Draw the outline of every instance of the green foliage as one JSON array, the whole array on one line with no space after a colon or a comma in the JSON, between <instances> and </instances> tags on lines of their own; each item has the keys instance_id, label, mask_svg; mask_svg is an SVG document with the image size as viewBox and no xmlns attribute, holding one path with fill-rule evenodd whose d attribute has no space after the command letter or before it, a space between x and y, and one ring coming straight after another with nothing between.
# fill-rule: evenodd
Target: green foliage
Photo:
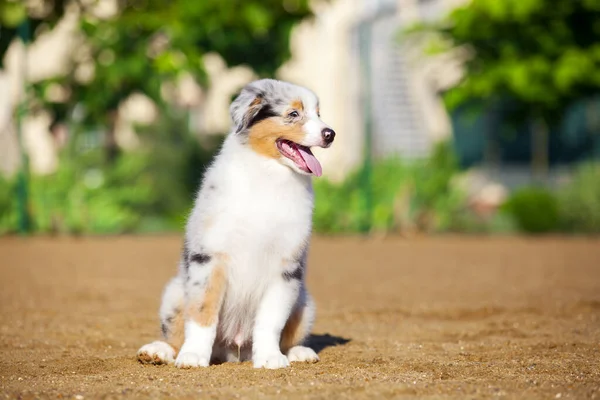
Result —
<instances>
[{"instance_id":1,"label":"green foliage","mask_svg":"<svg viewBox=\"0 0 600 400\"><path fill-rule=\"evenodd\" d=\"M600 233L600 163L586 163L578 167L569 183L558 189L556 193L540 188L525 188L514 193L505 204L502 209L503 213L513 217L517 222L521 230L530 233L554 232L559 231L573 233Z\"/></svg>"},{"instance_id":2,"label":"green foliage","mask_svg":"<svg viewBox=\"0 0 600 400\"><path fill-rule=\"evenodd\" d=\"M195 192L205 166L209 163L220 144L220 136L199 147L197 140L187 131L185 115L170 114L164 117L151 127L140 128L141 135L144 140L143 149L119 154L111 163L103 163L103 153L101 148L86 149L81 143L90 137L80 135L70 148L64 149L59 167L53 174L43 176L33 175L29 181L30 205L34 233L95 234L180 230L184 225L184 220L191 207ZM14 182L0 178L0 233L14 233L17 228L17 208Z\"/></svg>"},{"instance_id":3,"label":"green foliage","mask_svg":"<svg viewBox=\"0 0 600 400\"><path fill-rule=\"evenodd\" d=\"M17 212L16 195L15 197L16 189L13 180L8 179L0 175L0 235L16 229L17 223Z\"/></svg>"},{"instance_id":4,"label":"green foliage","mask_svg":"<svg viewBox=\"0 0 600 400\"><path fill-rule=\"evenodd\" d=\"M465 5L454 10L446 21L435 26L416 29L412 32L433 31L436 43L446 43L448 48L468 50L471 55L467 58L465 78L445 95L447 103L451 108L474 100L487 102L491 99L511 98L520 104L519 110L524 111L525 117L545 118L548 122L557 119L573 101L596 92L600 89L600 23L600 2L596 0L553 0L551 7L546 0L473 0Z\"/></svg>"},{"instance_id":5,"label":"green foliage","mask_svg":"<svg viewBox=\"0 0 600 400\"><path fill-rule=\"evenodd\" d=\"M199 185L205 168L212 160L217 150L221 145L224 136L214 136L204 137L200 144L188 128L188 114L172 111L150 126L137 128L145 150L151 155L151 162L146 165L146 170L152 177L155 190L160 191L155 207L155 212L167 218L173 226L182 227L184 223Z\"/></svg>"},{"instance_id":6,"label":"green foliage","mask_svg":"<svg viewBox=\"0 0 600 400\"><path fill-rule=\"evenodd\" d=\"M349 175L343 182L336 184L324 179L315 180L314 186L315 196L315 211L313 220L315 231L324 233L360 232L364 222L366 210L364 189L361 184L361 176L363 172L359 170ZM395 221L394 208L394 201L399 194L401 188L409 183L409 168L397 159L390 159L376 163L372 170L371 180L374 202L371 220L376 229L393 229Z\"/></svg>"},{"instance_id":7,"label":"green foliage","mask_svg":"<svg viewBox=\"0 0 600 400\"><path fill-rule=\"evenodd\" d=\"M144 214L156 200L156 194L152 189L152 178L143 168L150 162L143 154L120 156L111 168L94 168L95 162L90 162L94 157L84 157L74 160L62 160L58 169L54 174L46 176L33 176L30 184L31 208L36 231L43 233L113 233L133 231Z\"/></svg>"},{"instance_id":8,"label":"green foliage","mask_svg":"<svg viewBox=\"0 0 600 400\"><path fill-rule=\"evenodd\" d=\"M471 234L516 234L520 232L520 228L512 215L506 212L496 212L489 216L482 216L468 210L462 210L464 211L458 214L452 224L452 231L457 232Z\"/></svg>"},{"instance_id":9,"label":"green foliage","mask_svg":"<svg viewBox=\"0 0 600 400\"><path fill-rule=\"evenodd\" d=\"M307 0L263 0L259 1L237 0L207 0L199 1L177 0L166 2L159 0L120 2L121 7L115 16L105 19L99 19L83 8L79 32L84 44L71 55L69 70L63 75L36 83L34 92L38 107L51 109L57 121L68 119L76 107L84 123L111 127L115 111L121 102L133 93L141 92L160 105L166 101L165 94L184 76L189 75L202 86L208 86L203 63L203 55L210 52L219 53L229 66L246 64L262 75L272 75L281 64L290 57L289 36L294 24L311 15ZM68 97L57 103L49 96L57 85ZM93 65L93 74L84 79L79 72Z\"/></svg>"},{"instance_id":10,"label":"green foliage","mask_svg":"<svg viewBox=\"0 0 600 400\"><path fill-rule=\"evenodd\" d=\"M0 3L0 26L4 26L14 28L16 28L27 16L25 7L22 3L14 1L2 0Z\"/></svg>"},{"instance_id":11,"label":"green foliage","mask_svg":"<svg viewBox=\"0 0 600 400\"><path fill-rule=\"evenodd\" d=\"M575 173L572 181L558 193L558 199L560 207L562 226L567 232L600 233L600 164L596 163L589 163L579 167Z\"/></svg>"},{"instance_id":12,"label":"green foliage","mask_svg":"<svg viewBox=\"0 0 600 400\"><path fill-rule=\"evenodd\" d=\"M420 162L408 163L395 158L379 161L373 166L371 180L373 203L372 213L368 215L365 202L365 189L362 185L361 175L364 171L357 171L351 174L341 183L335 184L323 179L315 180L315 191L316 201L314 221L315 230L322 233L360 232L366 217L375 231L396 231L416 229L426 231L444 231L452 229L455 216L460 213L464 202L464 196L451 182L458 172L457 162L448 143L439 145L429 159Z\"/></svg>"},{"instance_id":13,"label":"green foliage","mask_svg":"<svg viewBox=\"0 0 600 400\"><path fill-rule=\"evenodd\" d=\"M558 201L553 193L545 189L532 187L530 188L524 188L514 193L503 206L503 211L514 217L521 230L533 234L550 232L558 230L560 221L560 217Z\"/></svg>"}]
</instances>

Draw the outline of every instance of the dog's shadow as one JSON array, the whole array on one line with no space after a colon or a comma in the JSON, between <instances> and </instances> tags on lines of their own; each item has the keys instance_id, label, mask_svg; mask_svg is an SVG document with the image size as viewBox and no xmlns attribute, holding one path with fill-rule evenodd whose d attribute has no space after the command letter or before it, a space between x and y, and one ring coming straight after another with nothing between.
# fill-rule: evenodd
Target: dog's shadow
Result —
<instances>
[{"instance_id":1,"label":"dog's shadow","mask_svg":"<svg viewBox=\"0 0 600 400\"><path fill-rule=\"evenodd\" d=\"M319 335L311 334L307 340L306 345L312 349L317 353L319 353L326 348L335 346L344 345L351 341L351 339L335 336L328 334Z\"/></svg>"}]
</instances>

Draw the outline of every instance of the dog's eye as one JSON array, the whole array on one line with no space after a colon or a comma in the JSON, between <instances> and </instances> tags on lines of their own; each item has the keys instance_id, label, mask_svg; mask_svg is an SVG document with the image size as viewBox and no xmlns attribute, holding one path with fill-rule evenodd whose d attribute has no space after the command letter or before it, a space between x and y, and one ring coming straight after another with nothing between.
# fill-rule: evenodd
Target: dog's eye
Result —
<instances>
[{"instance_id":1,"label":"dog's eye","mask_svg":"<svg viewBox=\"0 0 600 400\"><path fill-rule=\"evenodd\" d=\"M299 113L297 111L293 111L288 114L288 117L293 118L297 118L299 117Z\"/></svg>"}]
</instances>

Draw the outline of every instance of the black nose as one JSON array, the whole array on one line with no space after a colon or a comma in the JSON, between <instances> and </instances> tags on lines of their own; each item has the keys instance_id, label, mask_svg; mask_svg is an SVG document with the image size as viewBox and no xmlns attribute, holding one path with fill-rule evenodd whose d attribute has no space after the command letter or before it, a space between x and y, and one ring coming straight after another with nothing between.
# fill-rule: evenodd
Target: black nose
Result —
<instances>
[{"instance_id":1,"label":"black nose","mask_svg":"<svg viewBox=\"0 0 600 400\"><path fill-rule=\"evenodd\" d=\"M324 141L328 144L332 143L335 137L335 133L332 129L328 128L326 128L322 130L322 137Z\"/></svg>"}]
</instances>

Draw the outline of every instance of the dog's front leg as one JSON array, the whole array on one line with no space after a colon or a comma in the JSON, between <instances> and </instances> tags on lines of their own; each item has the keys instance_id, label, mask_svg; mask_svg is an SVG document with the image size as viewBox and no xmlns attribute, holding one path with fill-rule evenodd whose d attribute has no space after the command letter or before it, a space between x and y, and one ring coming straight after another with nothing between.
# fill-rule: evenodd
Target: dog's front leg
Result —
<instances>
[{"instance_id":1,"label":"dog's front leg","mask_svg":"<svg viewBox=\"0 0 600 400\"><path fill-rule=\"evenodd\" d=\"M203 253L190 253L187 269L187 280L185 284L186 293L185 326L185 341L175 362L176 366L180 368L205 367L209 365L213 346L216 335L220 309L222 304L227 281L226 272L226 257L222 255L211 255Z\"/></svg>"},{"instance_id":2,"label":"dog's front leg","mask_svg":"<svg viewBox=\"0 0 600 400\"><path fill-rule=\"evenodd\" d=\"M293 262L285 269L281 276L274 280L268 288L259 306L255 322L253 333L252 358L254 367L272 369L283 368L289 366L289 362L286 356L280 350L280 340L282 331L298 299L303 271L301 263Z\"/></svg>"}]
</instances>

